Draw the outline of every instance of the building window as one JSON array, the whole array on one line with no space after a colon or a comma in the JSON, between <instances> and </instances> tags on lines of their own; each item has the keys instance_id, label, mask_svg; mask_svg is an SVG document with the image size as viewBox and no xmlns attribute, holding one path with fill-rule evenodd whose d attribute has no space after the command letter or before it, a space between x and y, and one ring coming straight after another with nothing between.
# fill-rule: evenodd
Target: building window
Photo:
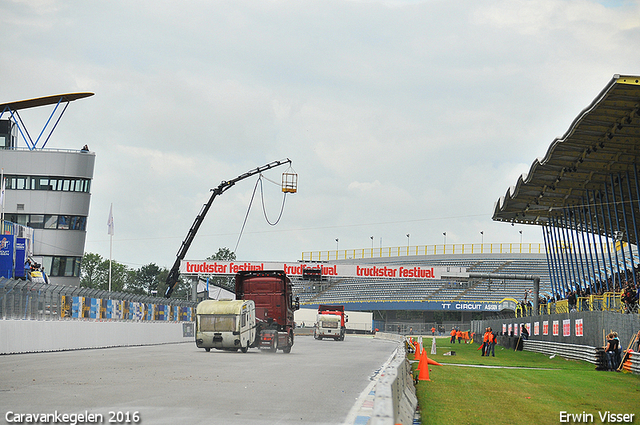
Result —
<instances>
[{"instance_id":1,"label":"building window","mask_svg":"<svg viewBox=\"0 0 640 425\"><path fill-rule=\"evenodd\" d=\"M81 257L61 256L44 256L42 260L43 262L43 266L47 275L54 277L79 277L80 271Z\"/></svg>"},{"instance_id":2,"label":"building window","mask_svg":"<svg viewBox=\"0 0 640 425\"><path fill-rule=\"evenodd\" d=\"M82 231L86 230L87 216L56 215L24 214L6 213L5 216L5 220L37 229L58 230L78 230Z\"/></svg>"},{"instance_id":3,"label":"building window","mask_svg":"<svg viewBox=\"0 0 640 425\"><path fill-rule=\"evenodd\" d=\"M69 230L69 226L70 216L67 216L62 215L58 216L58 229L65 230Z\"/></svg>"},{"instance_id":4,"label":"building window","mask_svg":"<svg viewBox=\"0 0 640 425\"><path fill-rule=\"evenodd\" d=\"M28 176L6 175L6 189L13 190L36 190L59 191L68 191L84 193L90 193L90 179L80 178L64 178L52 176Z\"/></svg>"},{"instance_id":5,"label":"building window","mask_svg":"<svg viewBox=\"0 0 640 425\"><path fill-rule=\"evenodd\" d=\"M29 222L28 220L27 226L35 229L43 229L44 227L44 215L32 214L30 215L29 216Z\"/></svg>"},{"instance_id":6,"label":"building window","mask_svg":"<svg viewBox=\"0 0 640 425\"><path fill-rule=\"evenodd\" d=\"M55 215L45 215L45 219L44 226L45 229L56 229L57 227L57 216Z\"/></svg>"}]
</instances>

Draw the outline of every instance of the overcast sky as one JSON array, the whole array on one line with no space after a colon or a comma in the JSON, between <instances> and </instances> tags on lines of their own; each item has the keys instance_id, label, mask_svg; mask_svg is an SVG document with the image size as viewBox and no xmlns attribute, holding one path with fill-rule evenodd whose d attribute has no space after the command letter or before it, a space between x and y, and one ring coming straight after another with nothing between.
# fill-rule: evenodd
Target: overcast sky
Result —
<instances>
[{"instance_id":1,"label":"overcast sky","mask_svg":"<svg viewBox=\"0 0 640 425\"><path fill-rule=\"evenodd\" d=\"M109 258L108 211L113 202L115 229L113 259L134 268L151 263L170 268L188 231L213 187L259 166L289 157L298 176L298 194L287 195L282 220L274 227L265 222L259 188L236 252L240 260L296 261L307 251L363 248L382 247L437 244L448 243L480 243L482 230L485 243L520 242L542 242L541 230L534 226L512 226L491 221L495 203L568 126L616 74L640 74L640 4L636 1L461 1L314 1L103 1L5 0L0 3L0 79L0 102L86 90L96 95L71 103L47 147L79 148L85 144L97 154L85 250ZM186 258L202 260L222 247L235 248L257 179L257 175L241 182L216 199ZM264 206L271 222L277 218L284 198L277 185L264 181ZM21 113L32 133L38 133L51 110L40 108ZM265 172L266 178L279 182L286 166Z\"/></svg>"}]
</instances>

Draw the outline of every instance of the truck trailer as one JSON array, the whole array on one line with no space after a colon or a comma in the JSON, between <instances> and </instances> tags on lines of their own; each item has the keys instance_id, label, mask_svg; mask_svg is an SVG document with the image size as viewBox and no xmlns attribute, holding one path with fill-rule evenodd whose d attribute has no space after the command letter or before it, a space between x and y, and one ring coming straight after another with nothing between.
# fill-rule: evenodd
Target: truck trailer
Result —
<instances>
[{"instance_id":1,"label":"truck trailer","mask_svg":"<svg viewBox=\"0 0 640 425\"><path fill-rule=\"evenodd\" d=\"M196 322L196 345L208 351L212 348L231 350L240 350L245 353L248 348L255 347L273 352L280 350L286 353L290 353L294 340L294 311L299 308L299 299L294 301L291 282L283 271L242 271L235 275L235 290L236 300L206 300L198 304Z\"/></svg>"},{"instance_id":2,"label":"truck trailer","mask_svg":"<svg viewBox=\"0 0 640 425\"><path fill-rule=\"evenodd\" d=\"M346 322L349 320L344 311L344 306L319 305L314 336L315 339L332 338L337 341L343 341L346 333Z\"/></svg>"}]
</instances>

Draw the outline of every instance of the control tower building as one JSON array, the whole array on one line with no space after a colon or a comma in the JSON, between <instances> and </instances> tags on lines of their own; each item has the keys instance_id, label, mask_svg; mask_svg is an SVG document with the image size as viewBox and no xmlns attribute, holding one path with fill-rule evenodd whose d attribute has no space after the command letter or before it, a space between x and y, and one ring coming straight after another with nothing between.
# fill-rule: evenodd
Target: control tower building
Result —
<instances>
[{"instance_id":1,"label":"control tower building","mask_svg":"<svg viewBox=\"0 0 640 425\"><path fill-rule=\"evenodd\" d=\"M5 223L12 222L33 228L33 244L31 256L37 262L42 264L51 284L79 286L81 261L84 253L92 180L94 171L95 153L85 148L74 149L48 148L47 143L70 102L94 95L91 93L71 93L0 104L0 165L5 184L2 208L4 219L0 230L5 233ZM20 112L27 108L50 106L54 110L35 140L24 125Z\"/></svg>"}]
</instances>

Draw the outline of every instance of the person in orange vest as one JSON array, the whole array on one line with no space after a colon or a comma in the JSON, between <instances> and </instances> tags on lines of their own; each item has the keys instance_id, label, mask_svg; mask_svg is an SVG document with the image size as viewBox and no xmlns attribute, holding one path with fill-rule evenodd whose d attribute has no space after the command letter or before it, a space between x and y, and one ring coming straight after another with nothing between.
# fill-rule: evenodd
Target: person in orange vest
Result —
<instances>
[{"instance_id":1,"label":"person in orange vest","mask_svg":"<svg viewBox=\"0 0 640 425\"><path fill-rule=\"evenodd\" d=\"M489 332L489 347L488 347L486 356L490 356L489 355L490 352L493 357L495 357L495 346L497 342L497 338L495 333L492 332L492 328L488 328Z\"/></svg>"},{"instance_id":2,"label":"person in orange vest","mask_svg":"<svg viewBox=\"0 0 640 425\"><path fill-rule=\"evenodd\" d=\"M457 333L455 328L452 328L451 332L450 333L451 336L450 343L454 343L455 345L455 340Z\"/></svg>"},{"instance_id":3,"label":"person in orange vest","mask_svg":"<svg viewBox=\"0 0 640 425\"><path fill-rule=\"evenodd\" d=\"M461 342L463 334L461 330L457 330L456 334L458 341L459 344L463 343Z\"/></svg>"},{"instance_id":4,"label":"person in orange vest","mask_svg":"<svg viewBox=\"0 0 640 425\"><path fill-rule=\"evenodd\" d=\"M435 335L436 328L434 327L431 328L432 336L436 336Z\"/></svg>"},{"instance_id":5,"label":"person in orange vest","mask_svg":"<svg viewBox=\"0 0 640 425\"><path fill-rule=\"evenodd\" d=\"M483 341L481 349L482 353L481 356L488 356L489 340L489 336L490 334L489 329L491 328L486 328L483 337Z\"/></svg>"}]
</instances>

